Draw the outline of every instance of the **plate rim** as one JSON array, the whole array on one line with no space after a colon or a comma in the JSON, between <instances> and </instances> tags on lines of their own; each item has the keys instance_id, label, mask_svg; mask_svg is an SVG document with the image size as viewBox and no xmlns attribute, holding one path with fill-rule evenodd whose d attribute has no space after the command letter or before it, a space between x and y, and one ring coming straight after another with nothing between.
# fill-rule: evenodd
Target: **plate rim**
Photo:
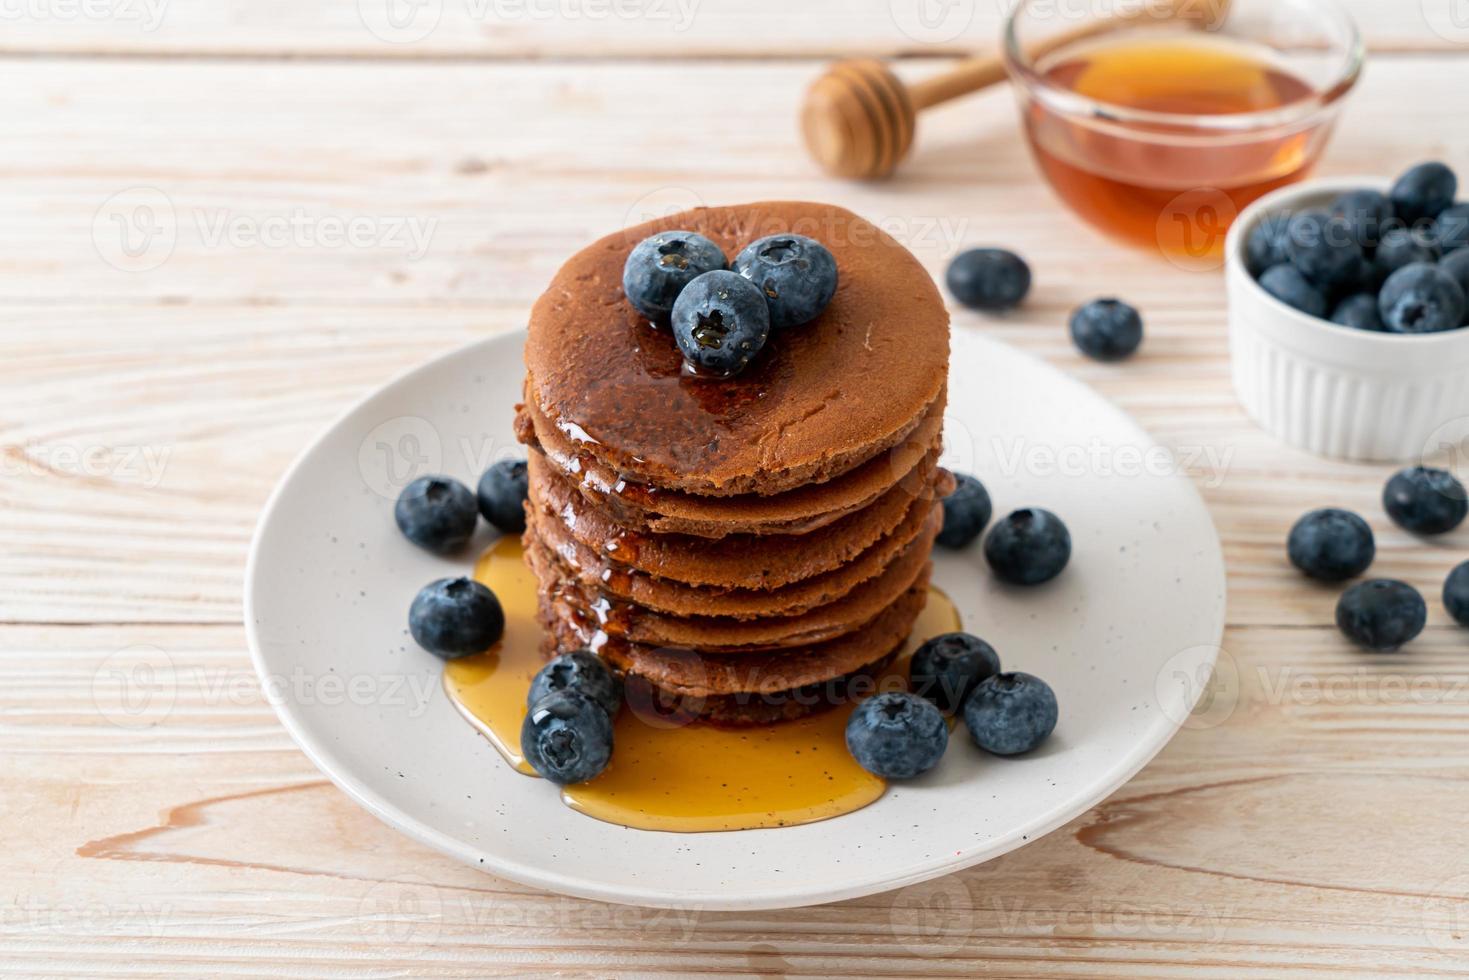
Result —
<instances>
[{"instance_id":1,"label":"plate rim","mask_svg":"<svg viewBox=\"0 0 1469 980\"><path fill-rule=\"evenodd\" d=\"M885 893L988 862L1051 833L1117 792L1170 743L1188 716L1182 713L1177 721L1159 712L1167 727L1154 745L1140 740L1111 778L1082 797L1074 797L1039 814L1004 835L992 838L970 852L934 858L895 874L838 885L798 886L756 895L721 896L638 883L612 886L499 856L491 857L405 812L373 791L368 783L332 755L329 747L311 738L288 699L271 698L272 709L295 744L330 782L379 820L416 841L483 872L500 875L516 883L574 897L641 907L704 911L763 911L824 904ZM243 603L244 626L252 665L262 685L270 678L257 623L256 598L264 534L296 477L322 446L375 398L449 362L495 346L511 345L522 350L527 331L522 327L473 340L406 369L372 388L341 411L308 442L277 480L255 523L245 567ZM1210 569L1221 586L1215 625L1198 645L1211 648L1204 664L1213 669L1228 620L1227 570L1217 526L1195 483L1180 471L1163 477L1181 484L1205 518L1212 542ZM1000 346L1011 354L1040 365L1061 382L1108 404L1146 445L1159 444L1130 414L1100 392L1045 360L995 338L951 329L951 343ZM627 832L684 837L682 833L624 828ZM758 828L747 831L718 831L723 834L765 833L782 828ZM1190 711L1204 692L1201 684L1190 700Z\"/></svg>"}]
</instances>

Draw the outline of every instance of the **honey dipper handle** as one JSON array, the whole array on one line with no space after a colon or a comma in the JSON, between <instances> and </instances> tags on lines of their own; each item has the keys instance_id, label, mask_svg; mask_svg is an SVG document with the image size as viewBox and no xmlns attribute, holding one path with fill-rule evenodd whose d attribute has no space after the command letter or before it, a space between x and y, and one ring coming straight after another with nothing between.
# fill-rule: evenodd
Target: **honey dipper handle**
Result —
<instances>
[{"instance_id":1,"label":"honey dipper handle","mask_svg":"<svg viewBox=\"0 0 1469 980\"><path fill-rule=\"evenodd\" d=\"M909 95L916 111L986 88L1005 80L1007 75L1003 60L997 56L984 56L965 60L947 71L909 86Z\"/></svg>"}]
</instances>

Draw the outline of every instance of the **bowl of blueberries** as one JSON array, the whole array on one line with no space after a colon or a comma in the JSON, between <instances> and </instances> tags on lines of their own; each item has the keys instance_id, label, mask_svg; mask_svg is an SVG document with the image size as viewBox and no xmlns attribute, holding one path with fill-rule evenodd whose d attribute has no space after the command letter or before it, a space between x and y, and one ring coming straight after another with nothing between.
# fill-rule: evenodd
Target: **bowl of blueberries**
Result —
<instances>
[{"instance_id":1,"label":"bowl of blueberries","mask_svg":"<svg viewBox=\"0 0 1469 980\"><path fill-rule=\"evenodd\" d=\"M1284 441L1320 455L1362 461L1395 461L1419 458L1469 433L1469 307L1469 203L1456 203L1457 181L1452 169L1439 162L1417 164L1396 179L1350 178L1310 181L1275 191L1247 208L1231 228L1225 249L1233 382L1242 406L1258 424Z\"/></svg>"}]
</instances>

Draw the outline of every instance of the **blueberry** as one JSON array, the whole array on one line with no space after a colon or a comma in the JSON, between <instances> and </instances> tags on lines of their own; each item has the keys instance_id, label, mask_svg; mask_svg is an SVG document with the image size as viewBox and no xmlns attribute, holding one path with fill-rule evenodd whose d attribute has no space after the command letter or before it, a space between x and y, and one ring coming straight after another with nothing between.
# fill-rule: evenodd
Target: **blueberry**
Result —
<instances>
[{"instance_id":1,"label":"blueberry","mask_svg":"<svg viewBox=\"0 0 1469 980\"><path fill-rule=\"evenodd\" d=\"M1031 286L1031 272L1027 264L1017 255L1009 251L996 248L981 248L964 251L953 259L947 269L946 282L949 290L960 303L969 308L988 311L1001 311L1015 307L1024 299Z\"/></svg>"},{"instance_id":2,"label":"blueberry","mask_svg":"<svg viewBox=\"0 0 1469 980\"><path fill-rule=\"evenodd\" d=\"M931 638L921 645L911 658L909 675L910 686L915 693L931 701L942 710L951 712L959 708L979 683L1000 671L1000 660L996 651L982 639L966 633L954 632Z\"/></svg>"},{"instance_id":3,"label":"blueberry","mask_svg":"<svg viewBox=\"0 0 1469 980\"><path fill-rule=\"evenodd\" d=\"M1458 203L1447 208L1439 214L1436 221L1435 240L1441 251L1446 253L1469 246L1469 203Z\"/></svg>"},{"instance_id":4,"label":"blueberry","mask_svg":"<svg viewBox=\"0 0 1469 980\"><path fill-rule=\"evenodd\" d=\"M561 785L584 782L598 776L606 767L613 752L613 727L608 713L597 701L575 690L564 690L551 693L534 704L525 717L521 731L521 751L525 758L542 777Z\"/></svg>"},{"instance_id":5,"label":"blueberry","mask_svg":"<svg viewBox=\"0 0 1469 980\"><path fill-rule=\"evenodd\" d=\"M887 779L908 779L928 771L938 763L947 747L948 727L940 710L928 700L906 692L884 692L864 700L853 710L845 729L846 746L858 764L871 773Z\"/></svg>"},{"instance_id":6,"label":"blueberry","mask_svg":"<svg viewBox=\"0 0 1469 980\"><path fill-rule=\"evenodd\" d=\"M1325 508L1308 512L1296 522L1289 533L1287 549L1289 559L1293 565L1310 577L1325 581L1339 581L1351 578L1366 570L1375 556L1375 540L1369 525L1356 514L1339 508Z\"/></svg>"},{"instance_id":7,"label":"blueberry","mask_svg":"<svg viewBox=\"0 0 1469 980\"><path fill-rule=\"evenodd\" d=\"M1330 318L1333 323L1362 330L1380 332L1384 330L1379 313L1376 295L1368 293L1356 293L1345 298L1338 303L1332 313Z\"/></svg>"},{"instance_id":8,"label":"blueberry","mask_svg":"<svg viewBox=\"0 0 1469 980\"><path fill-rule=\"evenodd\" d=\"M1083 353L1097 360L1110 361L1126 358L1136 351L1143 339L1143 323L1136 309L1124 302L1113 298L1104 298L1091 301L1075 310L1070 319L1070 333L1075 344Z\"/></svg>"},{"instance_id":9,"label":"blueberry","mask_svg":"<svg viewBox=\"0 0 1469 980\"><path fill-rule=\"evenodd\" d=\"M1373 260L1376 267L1384 277L1407 265L1417 262L1435 262L1439 256L1438 246L1424 230L1392 227L1385 232Z\"/></svg>"},{"instance_id":10,"label":"blueberry","mask_svg":"<svg viewBox=\"0 0 1469 980\"><path fill-rule=\"evenodd\" d=\"M459 481L443 476L426 476L413 480L400 494L394 508L395 521L403 535L416 545L439 554L449 554L463 547L475 531L477 516L474 495Z\"/></svg>"},{"instance_id":11,"label":"blueberry","mask_svg":"<svg viewBox=\"0 0 1469 980\"><path fill-rule=\"evenodd\" d=\"M1404 469L1393 475L1385 485L1383 493L1384 508L1393 521L1410 532L1428 535L1445 533L1457 527L1469 513L1469 503L1463 485L1447 470L1418 466Z\"/></svg>"},{"instance_id":12,"label":"blueberry","mask_svg":"<svg viewBox=\"0 0 1469 980\"><path fill-rule=\"evenodd\" d=\"M964 705L964 718L972 740L981 749L999 755L1014 755L1030 751L1043 742L1053 731L1058 719L1058 702L1050 686L1035 676L1021 672L996 674L979 684Z\"/></svg>"},{"instance_id":13,"label":"blueberry","mask_svg":"<svg viewBox=\"0 0 1469 980\"><path fill-rule=\"evenodd\" d=\"M1460 287L1463 292L1469 297L1469 246L1446 254L1439 262L1439 267L1441 271L1449 275Z\"/></svg>"},{"instance_id":14,"label":"blueberry","mask_svg":"<svg viewBox=\"0 0 1469 980\"><path fill-rule=\"evenodd\" d=\"M672 230L656 234L644 240L632 249L625 262L622 281L624 293L633 306L652 320L661 321L668 317L676 299L683 289L699 275L726 267L726 257L717 245L705 236L690 231Z\"/></svg>"},{"instance_id":15,"label":"blueberry","mask_svg":"<svg viewBox=\"0 0 1469 980\"><path fill-rule=\"evenodd\" d=\"M1414 263L1397 270L1385 282L1378 298L1380 315L1387 329L1391 332L1413 334L1436 332L1458 328L1464 321L1466 302L1465 294L1453 277L1436 265L1425 263Z\"/></svg>"},{"instance_id":16,"label":"blueberry","mask_svg":"<svg viewBox=\"0 0 1469 980\"><path fill-rule=\"evenodd\" d=\"M1285 304L1309 315L1324 319L1327 309L1327 301L1322 292L1308 282L1294 266L1284 264L1270 267L1259 277L1259 284L1268 293Z\"/></svg>"},{"instance_id":17,"label":"blueberry","mask_svg":"<svg viewBox=\"0 0 1469 980\"><path fill-rule=\"evenodd\" d=\"M1336 608L1336 623L1345 635L1359 645L1373 651L1386 652L1395 650L1418 635L1425 626L1427 613L1425 601L1416 589L1401 581L1386 579L1373 579L1352 586L1341 595Z\"/></svg>"},{"instance_id":18,"label":"blueberry","mask_svg":"<svg viewBox=\"0 0 1469 980\"><path fill-rule=\"evenodd\" d=\"M750 280L763 292L768 303L771 328L778 328L803 324L817 317L829 303L837 288L838 272L834 257L824 245L810 238L798 235L775 235L762 238L750 244L737 255L730 266L732 270Z\"/></svg>"},{"instance_id":19,"label":"blueberry","mask_svg":"<svg viewBox=\"0 0 1469 980\"><path fill-rule=\"evenodd\" d=\"M532 707L544 697L561 690L573 690L592 698L611 716L616 715L622 699L622 683L599 657L585 649L561 654L548 661L532 680L527 696L527 704Z\"/></svg>"},{"instance_id":20,"label":"blueberry","mask_svg":"<svg viewBox=\"0 0 1469 980\"><path fill-rule=\"evenodd\" d=\"M1462 625L1469 625L1469 561L1465 561L1453 569L1446 579L1443 589L1442 597L1445 607L1455 620Z\"/></svg>"},{"instance_id":21,"label":"blueberry","mask_svg":"<svg viewBox=\"0 0 1469 980\"><path fill-rule=\"evenodd\" d=\"M409 623L411 635L424 649L446 660L486 651L499 641L504 631L505 617L500 603L492 591L479 582L462 578L435 580L420 591L409 609Z\"/></svg>"},{"instance_id":22,"label":"blueberry","mask_svg":"<svg viewBox=\"0 0 1469 980\"><path fill-rule=\"evenodd\" d=\"M687 286L674 305L671 321L674 337L685 358L697 371L725 377L737 375L764 346L770 332L770 316L764 293L750 281L733 272L723 270L705 273Z\"/></svg>"},{"instance_id":23,"label":"blueberry","mask_svg":"<svg viewBox=\"0 0 1469 980\"><path fill-rule=\"evenodd\" d=\"M1393 185L1389 194L1397 217L1409 224L1425 219L1432 218L1451 205L1457 190L1457 180L1452 170L1441 162L1427 162L1416 166L1404 173Z\"/></svg>"},{"instance_id":24,"label":"blueberry","mask_svg":"<svg viewBox=\"0 0 1469 980\"><path fill-rule=\"evenodd\" d=\"M1064 569L1071 554L1071 539L1065 524L1053 513L1038 507L1013 511L990 531L984 543L985 557L997 577L1006 582L1021 585L1039 584L1052 579Z\"/></svg>"},{"instance_id":25,"label":"blueberry","mask_svg":"<svg viewBox=\"0 0 1469 980\"><path fill-rule=\"evenodd\" d=\"M1251 229L1246 239L1246 267L1257 278L1268 268L1286 263L1288 259L1285 248L1287 231L1291 215L1287 212L1276 212L1262 217Z\"/></svg>"},{"instance_id":26,"label":"blueberry","mask_svg":"<svg viewBox=\"0 0 1469 980\"><path fill-rule=\"evenodd\" d=\"M958 485L952 493L943 499L943 526L936 543L947 548L958 549L966 547L976 539L992 517L992 505L987 490L979 480L967 474L954 473Z\"/></svg>"},{"instance_id":27,"label":"blueberry","mask_svg":"<svg viewBox=\"0 0 1469 980\"><path fill-rule=\"evenodd\" d=\"M1330 213L1343 219L1354 240L1364 248L1375 247L1380 241L1385 224L1393 217L1393 206L1387 196L1375 190L1360 189L1339 195L1331 204Z\"/></svg>"},{"instance_id":28,"label":"blueberry","mask_svg":"<svg viewBox=\"0 0 1469 980\"><path fill-rule=\"evenodd\" d=\"M1311 283L1323 292L1330 292L1349 283L1358 276L1363 253L1345 219L1316 212L1304 212L1291 218L1287 231L1286 251L1290 263Z\"/></svg>"},{"instance_id":29,"label":"blueberry","mask_svg":"<svg viewBox=\"0 0 1469 980\"><path fill-rule=\"evenodd\" d=\"M527 463L523 460L504 460L494 464L482 474L477 487L477 501L479 511L489 523L505 534L524 532L526 526L524 506L528 493Z\"/></svg>"}]
</instances>

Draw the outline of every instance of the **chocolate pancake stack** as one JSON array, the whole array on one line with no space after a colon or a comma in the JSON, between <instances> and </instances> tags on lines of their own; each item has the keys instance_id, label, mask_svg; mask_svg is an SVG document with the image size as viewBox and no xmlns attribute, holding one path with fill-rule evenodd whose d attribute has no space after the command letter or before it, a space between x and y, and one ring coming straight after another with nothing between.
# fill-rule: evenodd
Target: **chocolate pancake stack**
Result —
<instances>
[{"instance_id":1,"label":"chocolate pancake stack","mask_svg":"<svg viewBox=\"0 0 1469 980\"><path fill-rule=\"evenodd\" d=\"M841 701L852 678L877 671L901 648L926 598L932 545L952 478L938 466L948 362L948 318L939 294L914 256L875 226L840 208L808 203L777 202L685 212L606 237L567 261L533 310L526 349L527 380L516 431L531 448L525 553L539 582L540 612L549 651L591 647L626 677L630 697L725 724L756 724L805 714ZM765 234L795 233L817 239L835 255L839 276L837 294L816 321L774 331L765 348L744 372L730 379L691 377L671 336L638 313L622 294L621 273L628 252L645 237L667 229L695 230L731 254Z\"/></svg>"}]
</instances>

